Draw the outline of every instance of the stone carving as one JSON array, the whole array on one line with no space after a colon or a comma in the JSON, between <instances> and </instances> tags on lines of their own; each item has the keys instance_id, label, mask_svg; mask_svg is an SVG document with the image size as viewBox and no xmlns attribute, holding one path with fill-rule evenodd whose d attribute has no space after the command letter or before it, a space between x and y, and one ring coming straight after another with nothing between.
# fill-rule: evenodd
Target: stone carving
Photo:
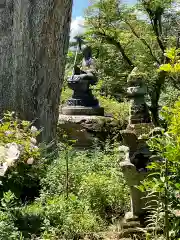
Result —
<instances>
[{"instance_id":1,"label":"stone carving","mask_svg":"<svg viewBox=\"0 0 180 240\"><path fill-rule=\"evenodd\" d=\"M146 214L146 207L153 208L153 210L156 206L156 195L149 197L148 198L146 192L142 192L137 188L141 183L148 175L148 171L146 168L147 164L151 161L162 161L159 157L154 156L154 152L151 152L148 146L146 141L150 138L156 136L161 136L164 130L161 128L153 128L145 138L139 137L132 131L126 130L122 131L122 135L124 142L125 146L121 146L119 149L121 155L124 154L124 161L120 163L121 168L123 172L126 182L130 189L131 205L131 212L127 213L125 217L126 221L132 221L136 220L144 222Z\"/></svg>"},{"instance_id":2,"label":"stone carving","mask_svg":"<svg viewBox=\"0 0 180 240\"><path fill-rule=\"evenodd\" d=\"M144 217L145 210L144 210L146 202L145 195L145 193L143 193L135 186L139 186L142 180L144 180L147 175L147 172L146 167L150 157L150 152L144 140L138 139L135 133L131 131L125 130L122 134L125 146L121 146L120 149L121 153L123 151L122 149L124 148L124 157L125 155L124 161L120 163L121 168L125 179L127 184L128 185L130 190L131 206L131 212L126 213L125 218L126 222L140 220L143 215Z\"/></svg>"},{"instance_id":3,"label":"stone carving","mask_svg":"<svg viewBox=\"0 0 180 240\"><path fill-rule=\"evenodd\" d=\"M147 144L147 140L150 136L151 131L154 127L151 120L148 107L145 101L145 96L147 91L143 81L143 75L135 68L131 73L128 78L128 86L127 93L130 99L131 103L130 112L129 123L126 130L121 131L122 136L124 145L120 147L121 153L124 148L124 161L120 163L124 176L128 185L130 189L131 205L131 212L126 214L125 221L132 221L141 219L141 216L144 220L144 215L146 212L144 208L147 202L146 193L143 193L136 187L140 185L142 180L144 180L148 173L146 167L151 160L152 154Z\"/></svg>"},{"instance_id":4,"label":"stone carving","mask_svg":"<svg viewBox=\"0 0 180 240\"><path fill-rule=\"evenodd\" d=\"M123 152L125 157L123 162L121 162L121 168L123 172L126 182L129 187L130 191L131 205L131 212L127 212L125 216L125 220L128 222L131 221L135 221L139 219L144 213L145 202L144 195L140 190L136 188L140 183L146 176L147 175L146 171L137 171L137 169L135 165L132 161L132 157L130 157L130 153L132 149L126 146L121 146L119 149L119 150L122 154ZM127 135L130 136L130 135L131 134Z\"/></svg>"},{"instance_id":5,"label":"stone carving","mask_svg":"<svg viewBox=\"0 0 180 240\"><path fill-rule=\"evenodd\" d=\"M74 67L74 72L72 76L68 79L68 86L73 90L73 94L71 98L67 101L67 106L62 109L62 113L66 115L94 115L103 116L104 114L104 109L99 106L99 102L94 96L91 89L90 88L91 85L95 85L96 84L98 80L94 70L91 68L92 64L92 49L88 46L86 46L83 50L83 57L84 55L83 62L84 66L88 68L88 70L85 70L81 69L77 66Z\"/></svg>"},{"instance_id":6,"label":"stone carving","mask_svg":"<svg viewBox=\"0 0 180 240\"><path fill-rule=\"evenodd\" d=\"M149 123L152 121L151 120L148 107L145 101L145 96L147 92L146 86L145 85L143 81L143 77L142 73L138 72L137 68L134 68L128 78L128 85L127 94L131 101L130 118L130 124L143 123Z\"/></svg>"},{"instance_id":7,"label":"stone carving","mask_svg":"<svg viewBox=\"0 0 180 240\"><path fill-rule=\"evenodd\" d=\"M135 166L137 171L141 172L142 171L146 171L146 167L149 161L151 154L151 153L145 139L138 138L134 132L129 130L128 130L121 131L121 132L124 143L129 149L129 162Z\"/></svg>"},{"instance_id":8,"label":"stone carving","mask_svg":"<svg viewBox=\"0 0 180 240\"><path fill-rule=\"evenodd\" d=\"M72 106L79 106L94 107L98 107L98 100L94 97L90 88L90 85L92 85L96 84L97 80L97 78L95 74L90 70L86 71L86 72L81 70L80 68L76 66L74 70L74 74L68 79L68 85L73 91L73 93L72 98L68 100L67 105Z\"/></svg>"}]
</instances>

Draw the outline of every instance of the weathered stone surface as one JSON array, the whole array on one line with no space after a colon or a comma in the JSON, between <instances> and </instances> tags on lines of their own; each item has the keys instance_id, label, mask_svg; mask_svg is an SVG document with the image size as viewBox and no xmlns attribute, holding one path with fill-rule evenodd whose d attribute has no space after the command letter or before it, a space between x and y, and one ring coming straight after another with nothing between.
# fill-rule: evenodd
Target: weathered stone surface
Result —
<instances>
[{"instance_id":1,"label":"weathered stone surface","mask_svg":"<svg viewBox=\"0 0 180 240\"><path fill-rule=\"evenodd\" d=\"M146 123L150 123L152 121L151 120L148 107L145 101L145 96L147 92L147 88L144 83L143 74L140 72L139 72L137 68L134 68L130 75L128 77L128 83L127 94L130 99L131 105L130 112L130 116L129 120L130 124Z\"/></svg>"},{"instance_id":2,"label":"weathered stone surface","mask_svg":"<svg viewBox=\"0 0 180 240\"><path fill-rule=\"evenodd\" d=\"M70 106L76 106L93 107L97 108L99 105L99 103L92 93L92 90L90 89L90 85L95 85L97 82L97 77L93 71L89 70L86 71L86 72L75 66L73 75L68 79L68 86L73 90L73 94L71 98L67 101L67 105Z\"/></svg>"},{"instance_id":3,"label":"weathered stone surface","mask_svg":"<svg viewBox=\"0 0 180 240\"><path fill-rule=\"evenodd\" d=\"M137 138L138 138L145 134L147 135L148 134L154 129L154 125L151 121L150 123L142 123L132 124L128 124L127 129L128 130L134 132L135 135L136 133Z\"/></svg>"},{"instance_id":4,"label":"weathered stone surface","mask_svg":"<svg viewBox=\"0 0 180 240\"><path fill-rule=\"evenodd\" d=\"M80 115L84 116L82 115L95 116L104 116L104 108L97 106L99 107L91 107L75 106L66 106L62 108L62 114L67 115Z\"/></svg>"},{"instance_id":5,"label":"weathered stone surface","mask_svg":"<svg viewBox=\"0 0 180 240\"><path fill-rule=\"evenodd\" d=\"M59 135L61 135L65 132L68 136L68 140L74 140L78 141L74 145L78 147L89 147L95 144L95 139L96 139L103 142L110 137L112 141L113 136L116 136L121 131L117 130L118 126L118 124L113 118L109 117L97 116L92 116L82 115L77 116L59 115L59 121L58 125L59 129ZM122 127L120 126L119 126L120 129Z\"/></svg>"},{"instance_id":6,"label":"weathered stone surface","mask_svg":"<svg viewBox=\"0 0 180 240\"><path fill-rule=\"evenodd\" d=\"M131 100L129 123L126 130L121 131L122 136L123 140L125 146L121 146L119 149L121 153L124 151L125 156L124 161L120 163L121 168L125 179L128 186L130 190L131 212L127 213L125 217L125 222L138 221L141 219L144 219L146 212L145 208L148 201L147 197L145 192L141 192L137 187L141 185L141 181L143 181L148 174L146 166L149 162L152 155L146 141L147 141L149 134L154 127L151 121L147 105L144 97L146 93L146 89L143 83L142 79L142 75L137 74L137 69L134 69L130 75L128 79L129 85L127 92ZM132 232L136 229L132 228Z\"/></svg>"},{"instance_id":7,"label":"weathered stone surface","mask_svg":"<svg viewBox=\"0 0 180 240\"><path fill-rule=\"evenodd\" d=\"M142 180L147 176L147 172L143 171L139 172L136 168L135 165L130 162L131 161L125 160L127 161L123 161L120 165L122 170L127 184L130 188L131 204L131 213L129 213L127 214L131 216L130 219L132 218L132 220L135 218L140 216L144 214L145 202L147 201L142 197L144 197L144 193L142 193L138 188L137 190L136 186L139 186Z\"/></svg>"},{"instance_id":8,"label":"weathered stone surface","mask_svg":"<svg viewBox=\"0 0 180 240\"><path fill-rule=\"evenodd\" d=\"M5 7L6 0L0 0L0 9Z\"/></svg>"}]
</instances>

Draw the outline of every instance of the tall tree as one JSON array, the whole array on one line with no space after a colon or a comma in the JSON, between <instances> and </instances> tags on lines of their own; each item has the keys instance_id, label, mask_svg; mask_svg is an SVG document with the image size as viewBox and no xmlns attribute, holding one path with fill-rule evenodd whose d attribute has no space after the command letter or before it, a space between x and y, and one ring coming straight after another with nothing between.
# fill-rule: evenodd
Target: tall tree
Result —
<instances>
[{"instance_id":1,"label":"tall tree","mask_svg":"<svg viewBox=\"0 0 180 240\"><path fill-rule=\"evenodd\" d=\"M178 24L179 17L173 6L174 2L178 2L171 0L139 0L136 7L129 8L121 3L119 0L94 0L94 3L87 11L86 19L88 24L90 37L95 36L94 41L101 41L114 47L126 64L126 72L131 71L136 66L146 75L146 79L148 83L148 87L151 104L151 110L154 123L157 125L159 124L158 117L159 106L158 106L161 93L166 83L166 79L171 80L167 75L165 71L158 72L157 69L161 64L168 63L169 59L166 57L165 52L166 48L176 45L179 41Z\"/></svg>"},{"instance_id":2,"label":"tall tree","mask_svg":"<svg viewBox=\"0 0 180 240\"><path fill-rule=\"evenodd\" d=\"M52 141L55 137L59 111L60 93L63 81L65 65L65 59L68 47L72 5L72 0L6 0L4 5L1 6L0 23L0 111L11 110L18 112L23 119L31 120L35 120L37 127L43 128L42 136L42 140L48 142Z\"/></svg>"}]
</instances>

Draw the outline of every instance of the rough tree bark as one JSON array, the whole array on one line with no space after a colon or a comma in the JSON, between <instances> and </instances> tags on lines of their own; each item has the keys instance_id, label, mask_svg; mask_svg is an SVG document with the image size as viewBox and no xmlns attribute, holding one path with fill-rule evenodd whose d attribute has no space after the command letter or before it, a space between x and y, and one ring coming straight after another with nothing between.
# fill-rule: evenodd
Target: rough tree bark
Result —
<instances>
[{"instance_id":1,"label":"rough tree bark","mask_svg":"<svg viewBox=\"0 0 180 240\"><path fill-rule=\"evenodd\" d=\"M56 126L58 121L60 93L63 80L65 65L65 58L68 47L72 5L72 0L5 0L5 5L0 8L0 111L11 110L18 112L23 119L31 120L36 120L37 127L42 127L44 130L42 134L42 140L48 142L54 139L56 132Z\"/></svg>"}]
</instances>

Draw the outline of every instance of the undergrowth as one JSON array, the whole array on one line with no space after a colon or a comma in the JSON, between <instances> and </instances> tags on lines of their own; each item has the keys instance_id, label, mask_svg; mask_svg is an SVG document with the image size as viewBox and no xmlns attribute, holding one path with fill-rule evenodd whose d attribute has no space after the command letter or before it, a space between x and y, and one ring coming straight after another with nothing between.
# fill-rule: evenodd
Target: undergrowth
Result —
<instances>
[{"instance_id":1,"label":"undergrowth","mask_svg":"<svg viewBox=\"0 0 180 240\"><path fill-rule=\"evenodd\" d=\"M40 146L31 145L37 143L33 135L31 123L26 122L22 122L10 115L1 123L0 130L1 145L10 150L5 144L13 144L13 149L11 158L1 158L2 164L7 161L12 163L1 178L0 194L1 198L0 205L0 239L6 240L13 239L39 239L43 240L66 239L78 239L83 238L87 235L96 233L105 229L121 217L129 207L128 200L128 190L125 184L122 173L119 166L119 154L115 145L106 145L103 150L96 147L94 149L86 151L80 151L74 150L66 144L60 146L59 155L56 159L46 159L41 157L40 152ZM6 137L4 143L3 140L5 134Z\"/></svg>"}]
</instances>

